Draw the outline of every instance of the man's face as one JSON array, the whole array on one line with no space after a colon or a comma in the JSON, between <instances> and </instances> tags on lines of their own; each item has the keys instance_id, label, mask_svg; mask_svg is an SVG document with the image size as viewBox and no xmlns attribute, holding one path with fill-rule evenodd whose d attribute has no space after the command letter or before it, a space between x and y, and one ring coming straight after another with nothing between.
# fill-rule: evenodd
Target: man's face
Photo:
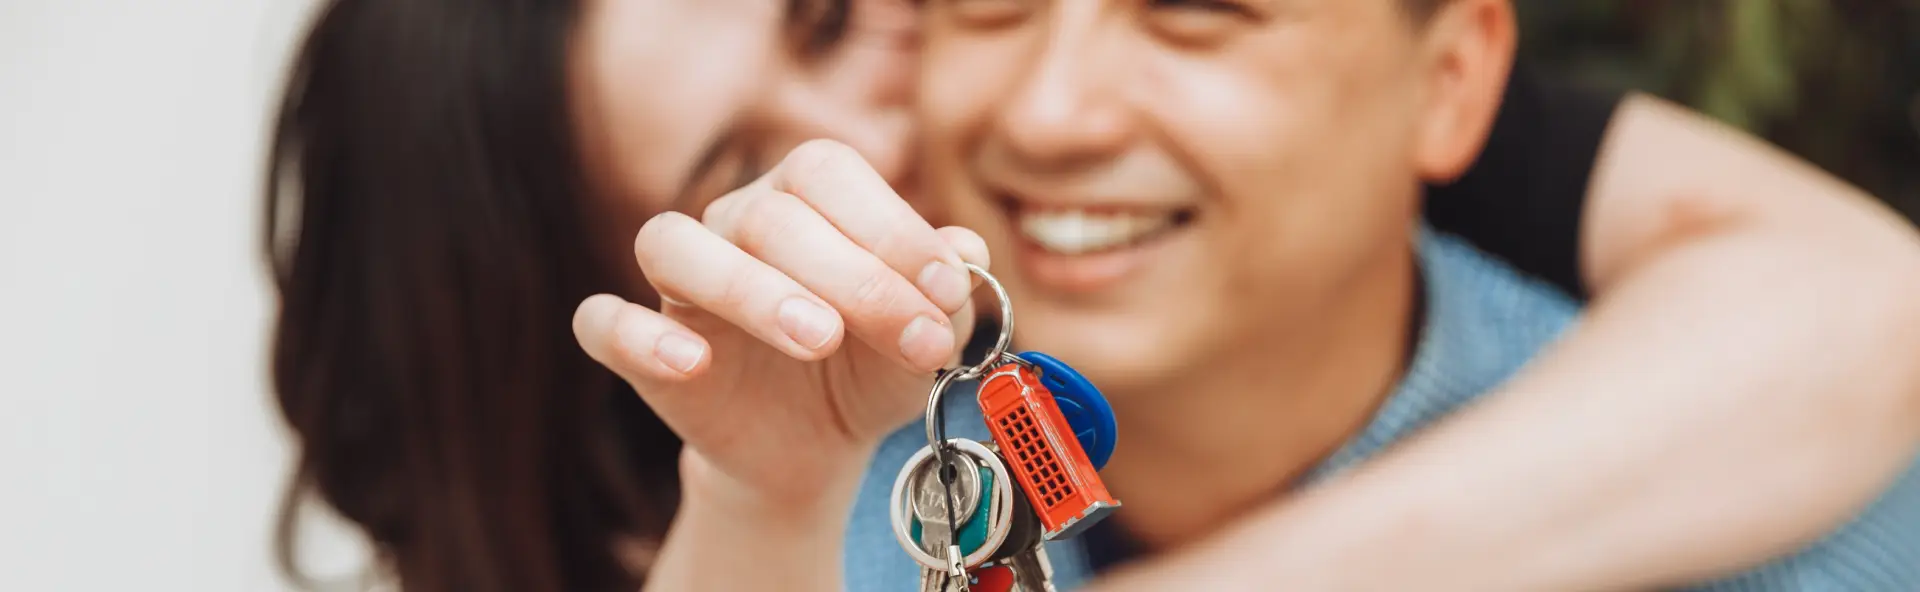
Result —
<instances>
[{"instance_id":1,"label":"man's face","mask_svg":"<svg viewBox=\"0 0 1920 592\"><path fill-rule=\"evenodd\" d=\"M1383 274L1405 273L1421 177L1417 153L1433 68L1420 31L1399 11L1397 0L929 0L924 13L925 50L920 93L931 190L948 200L956 223L980 231L994 253L997 272L1017 303L1019 343L1066 359L1112 390L1163 386L1266 335L1312 335L1328 311L1342 307Z\"/></svg>"}]
</instances>

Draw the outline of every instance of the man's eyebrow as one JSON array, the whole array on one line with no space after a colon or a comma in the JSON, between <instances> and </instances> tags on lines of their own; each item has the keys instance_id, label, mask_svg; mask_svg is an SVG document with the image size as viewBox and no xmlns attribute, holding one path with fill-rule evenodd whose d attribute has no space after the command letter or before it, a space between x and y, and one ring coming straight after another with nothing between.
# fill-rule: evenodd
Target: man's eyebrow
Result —
<instances>
[{"instance_id":1,"label":"man's eyebrow","mask_svg":"<svg viewBox=\"0 0 1920 592\"><path fill-rule=\"evenodd\" d=\"M715 135L701 151L699 155L682 179L672 201L672 207L677 210L689 200L700 198L693 194L703 179L711 173L738 135L738 126L728 123L722 132Z\"/></svg>"}]
</instances>

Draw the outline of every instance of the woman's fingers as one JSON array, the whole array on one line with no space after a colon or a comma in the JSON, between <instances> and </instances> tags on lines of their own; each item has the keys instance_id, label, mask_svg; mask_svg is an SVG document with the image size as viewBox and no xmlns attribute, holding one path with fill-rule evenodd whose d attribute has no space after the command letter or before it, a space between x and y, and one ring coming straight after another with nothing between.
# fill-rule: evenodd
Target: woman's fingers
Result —
<instances>
[{"instance_id":1,"label":"woman's fingers","mask_svg":"<svg viewBox=\"0 0 1920 592\"><path fill-rule=\"evenodd\" d=\"M837 349L843 334L842 318L831 306L792 279L687 216L671 212L657 216L646 223L636 236L635 255L646 277L663 298L684 303L721 318L794 358L807 361L823 359Z\"/></svg>"},{"instance_id":2,"label":"woman's fingers","mask_svg":"<svg viewBox=\"0 0 1920 592\"><path fill-rule=\"evenodd\" d=\"M709 207L706 226L719 236L792 279L836 308L851 333L876 350L918 371L930 371L945 365L953 350L954 333L947 312L930 300L922 290L882 259L846 235L837 226L797 196L758 186L737 191ZM928 228L925 234L950 252L941 236ZM967 285L963 278L957 282L962 289ZM941 261L939 267L953 267Z\"/></svg>"},{"instance_id":3,"label":"woman's fingers","mask_svg":"<svg viewBox=\"0 0 1920 592\"><path fill-rule=\"evenodd\" d=\"M589 297L577 307L573 320L573 329L577 340L590 357L626 379L642 393L657 391L663 387L696 377L709 366L710 348L704 338L663 314L607 294Z\"/></svg>"},{"instance_id":4,"label":"woman's fingers","mask_svg":"<svg viewBox=\"0 0 1920 592\"><path fill-rule=\"evenodd\" d=\"M920 290L938 309L951 314L967 300L969 281L960 256L934 230L855 150L843 144L817 139L798 146L756 185L798 197L858 246L873 254Z\"/></svg>"},{"instance_id":5,"label":"woman's fingers","mask_svg":"<svg viewBox=\"0 0 1920 592\"><path fill-rule=\"evenodd\" d=\"M845 332L853 334L876 351L914 370L927 371L944 366L955 350L956 333L950 316L963 310L974 285L962 263L986 264L985 244L973 232L955 228L935 230L909 206L853 150L832 142L811 142L800 147L760 181L713 202L699 222L673 212L649 220L636 238L635 254L646 277L666 302L688 305L726 320L796 359L817 361L837 350Z\"/></svg>"}]
</instances>

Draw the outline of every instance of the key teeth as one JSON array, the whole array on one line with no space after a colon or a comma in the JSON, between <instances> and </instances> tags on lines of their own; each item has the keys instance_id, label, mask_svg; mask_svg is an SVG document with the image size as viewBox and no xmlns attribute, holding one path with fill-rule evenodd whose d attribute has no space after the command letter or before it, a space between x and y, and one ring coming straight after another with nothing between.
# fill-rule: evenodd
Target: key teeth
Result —
<instances>
[{"instance_id":1,"label":"key teeth","mask_svg":"<svg viewBox=\"0 0 1920 592\"><path fill-rule=\"evenodd\" d=\"M1054 592L1055 588L1052 582L1052 564L1045 551L1045 545L1041 544L1011 559L1008 563L1015 575L1015 588L1023 591L1046 592Z\"/></svg>"}]
</instances>

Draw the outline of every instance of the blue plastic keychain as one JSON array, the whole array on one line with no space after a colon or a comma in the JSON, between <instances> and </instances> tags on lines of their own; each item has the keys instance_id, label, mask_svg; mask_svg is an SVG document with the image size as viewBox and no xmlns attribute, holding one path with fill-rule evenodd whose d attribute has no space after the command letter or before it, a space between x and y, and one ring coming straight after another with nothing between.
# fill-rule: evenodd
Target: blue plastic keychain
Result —
<instances>
[{"instance_id":1,"label":"blue plastic keychain","mask_svg":"<svg viewBox=\"0 0 1920 592\"><path fill-rule=\"evenodd\" d=\"M1109 404L1093 384L1065 363L1044 353L1029 351L1018 354L1019 358L1038 368L1042 384L1053 394L1063 415L1073 430L1083 449L1096 470L1103 468L1111 458L1117 438L1117 426L1114 414Z\"/></svg>"}]
</instances>

